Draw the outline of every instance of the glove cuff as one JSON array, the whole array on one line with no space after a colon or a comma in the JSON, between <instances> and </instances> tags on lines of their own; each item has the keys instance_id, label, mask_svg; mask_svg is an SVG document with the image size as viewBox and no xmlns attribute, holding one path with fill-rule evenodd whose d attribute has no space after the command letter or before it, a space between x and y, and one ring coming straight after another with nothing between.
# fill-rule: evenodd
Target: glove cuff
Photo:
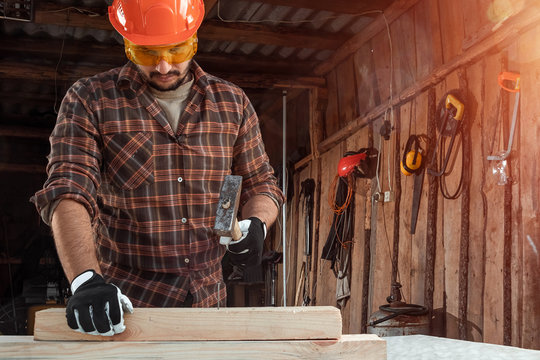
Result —
<instances>
[{"instance_id":1,"label":"glove cuff","mask_svg":"<svg viewBox=\"0 0 540 360\"><path fill-rule=\"evenodd\" d=\"M266 237L267 231L266 223L260 220L259 218L255 217L249 217L248 219L252 221L253 222L260 224L261 227L263 231L263 239L267 238Z\"/></svg>"},{"instance_id":2,"label":"glove cuff","mask_svg":"<svg viewBox=\"0 0 540 360\"><path fill-rule=\"evenodd\" d=\"M87 270L75 277L71 283L71 293L74 294L80 286L91 281L97 281L104 282L104 279L98 274L93 270L89 269L90 270Z\"/></svg>"}]
</instances>

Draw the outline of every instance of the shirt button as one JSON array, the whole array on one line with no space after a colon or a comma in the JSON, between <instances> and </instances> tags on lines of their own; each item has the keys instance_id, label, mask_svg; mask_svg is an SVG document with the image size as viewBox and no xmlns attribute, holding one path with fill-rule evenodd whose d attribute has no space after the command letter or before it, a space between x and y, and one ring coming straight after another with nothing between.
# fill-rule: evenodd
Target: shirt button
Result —
<instances>
[{"instance_id":1,"label":"shirt button","mask_svg":"<svg viewBox=\"0 0 540 360\"><path fill-rule=\"evenodd\" d=\"M178 177L177 180L178 182L182 182L183 180L183 178L182 177Z\"/></svg>"},{"instance_id":2,"label":"shirt button","mask_svg":"<svg viewBox=\"0 0 540 360\"><path fill-rule=\"evenodd\" d=\"M187 221L187 219L185 218L183 218L181 219L182 223L186 223Z\"/></svg>"},{"instance_id":3,"label":"shirt button","mask_svg":"<svg viewBox=\"0 0 540 360\"><path fill-rule=\"evenodd\" d=\"M190 262L191 261L187 258L184 259L184 260L186 264Z\"/></svg>"}]
</instances>

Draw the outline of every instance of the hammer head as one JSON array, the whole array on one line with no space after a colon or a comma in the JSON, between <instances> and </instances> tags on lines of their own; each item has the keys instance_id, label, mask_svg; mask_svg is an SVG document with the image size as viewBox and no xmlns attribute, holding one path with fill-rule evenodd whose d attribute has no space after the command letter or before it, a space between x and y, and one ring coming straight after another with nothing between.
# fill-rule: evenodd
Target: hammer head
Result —
<instances>
[{"instance_id":1,"label":"hammer head","mask_svg":"<svg viewBox=\"0 0 540 360\"><path fill-rule=\"evenodd\" d=\"M217 235L235 238L233 235L238 210L241 190L242 182L242 177L235 175L226 175L221 188L219 200L216 215L214 230Z\"/></svg>"}]
</instances>

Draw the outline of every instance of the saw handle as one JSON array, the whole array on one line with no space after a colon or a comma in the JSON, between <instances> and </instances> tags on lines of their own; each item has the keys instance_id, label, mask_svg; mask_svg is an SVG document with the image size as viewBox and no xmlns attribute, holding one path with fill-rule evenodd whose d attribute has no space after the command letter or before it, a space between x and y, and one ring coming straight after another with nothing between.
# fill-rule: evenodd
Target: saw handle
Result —
<instances>
[{"instance_id":1,"label":"saw handle","mask_svg":"<svg viewBox=\"0 0 540 360\"><path fill-rule=\"evenodd\" d=\"M498 82L501 87L505 90L507 91L516 93L520 91L520 74L518 73L508 72L504 71L506 72L501 72L498 76ZM511 88L506 85L510 82L511 82L513 86L512 88Z\"/></svg>"},{"instance_id":2,"label":"saw handle","mask_svg":"<svg viewBox=\"0 0 540 360\"><path fill-rule=\"evenodd\" d=\"M451 113L453 118L456 120L460 121L462 119L464 111L464 106L454 95L450 94L448 94L446 98L445 105L446 109L451 110L451 106L452 106L456 109L455 114Z\"/></svg>"}]
</instances>

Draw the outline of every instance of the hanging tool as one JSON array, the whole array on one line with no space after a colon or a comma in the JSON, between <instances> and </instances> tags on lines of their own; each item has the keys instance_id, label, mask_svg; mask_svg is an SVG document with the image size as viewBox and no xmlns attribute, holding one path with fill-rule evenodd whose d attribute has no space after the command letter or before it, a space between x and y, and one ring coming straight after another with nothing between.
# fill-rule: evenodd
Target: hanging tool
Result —
<instances>
[{"instance_id":1,"label":"hanging tool","mask_svg":"<svg viewBox=\"0 0 540 360\"><path fill-rule=\"evenodd\" d=\"M447 94L440 103L438 107L439 121L439 140L436 144L428 171L429 175L440 177L446 172L446 168L449 160L456 135L460 130L465 108L463 103L459 99L460 97L459 92L454 90L447 93ZM450 143L443 163L440 169L436 169L436 159L437 149L440 141L441 149L441 161L442 159L442 151L444 151L444 137L450 137Z\"/></svg>"},{"instance_id":2,"label":"hanging tool","mask_svg":"<svg viewBox=\"0 0 540 360\"><path fill-rule=\"evenodd\" d=\"M309 277L311 270L312 241L313 227L313 216L314 198L315 182L313 178L308 178L301 183L301 192L304 196L304 200L305 228L305 243L304 250L305 262L303 286L303 295L302 306L308 306L311 301L309 294L310 279Z\"/></svg>"},{"instance_id":3,"label":"hanging tool","mask_svg":"<svg viewBox=\"0 0 540 360\"><path fill-rule=\"evenodd\" d=\"M278 306L276 299L277 290L278 270L278 264L283 262L283 254L272 250L264 254L262 258L262 263L265 269L265 306Z\"/></svg>"},{"instance_id":4,"label":"hanging tool","mask_svg":"<svg viewBox=\"0 0 540 360\"><path fill-rule=\"evenodd\" d=\"M411 224L410 233L414 234L415 232L417 221L425 171L425 167L422 161L422 156L423 150L420 146L420 137L416 135L411 135L408 140L406 145L401 163L401 170L404 175L409 176L414 175L414 185L411 218Z\"/></svg>"},{"instance_id":5,"label":"hanging tool","mask_svg":"<svg viewBox=\"0 0 540 360\"><path fill-rule=\"evenodd\" d=\"M509 156L512 146L515 129L515 124L516 126L520 94L520 74L516 73L508 72L501 72L498 77L498 82L501 87L505 90L509 92L513 92L516 94L515 97L514 105L511 128L508 142L508 146L506 151L501 151L499 155L489 155L486 160L496 160L500 161L504 160ZM512 87L505 86L509 82L511 81Z\"/></svg>"},{"instance_id":6,"label":"hanging tool","mask_svg":"<svg viewBox=\"0 0 540 360\"><path fill-rule=\"evenodd\" d=\"M341 158L338 164L338 177L346 177L353 172L356 177L363 178L371 178L375 176L377 156L378 156L378 151L374 148L362 148L355 152L347 152L343 158Z\"/></svg>"},{"instance_id":7,"label":"hanging tool","mask_svg":"<svg viewBox=\"0 0 540 360\"><path fill-rule=\"evenodd\" d=\"M400 164L401 171L404 175L408 176L412 175L418 171L421 166L422 162L422 155L418 136L414 135L411 135L408 140L405 148L402 160ZM414 145L414 150L412 149Z\"/></svg>"}]
</instances>

